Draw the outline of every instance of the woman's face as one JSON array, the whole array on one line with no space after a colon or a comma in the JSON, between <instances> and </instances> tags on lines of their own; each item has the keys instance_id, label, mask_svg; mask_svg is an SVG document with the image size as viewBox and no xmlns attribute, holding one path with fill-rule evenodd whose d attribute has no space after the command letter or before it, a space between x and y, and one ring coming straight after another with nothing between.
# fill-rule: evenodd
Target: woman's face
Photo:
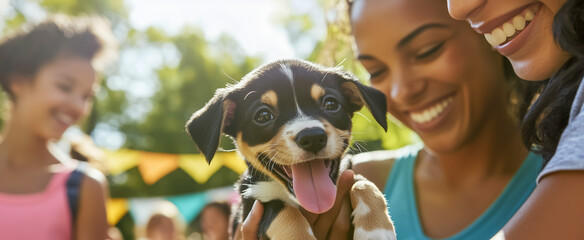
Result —
<instances>
[{"instance_id":1,"label":"woman's face","mask_svg":"<svg viewBox=\"0 0 584 240\"><path fill-rule=\"evenodd\" d=\"M448 8L451 16L459 20L467 20L475 31L483 35L494 48L510 60L516 73L522 78L528 80L544 80L552 76L568 59L569 55L556 44L551 31L554 16L566 0L486 0L448 0Z\"/></svg>"},{"instance_id":2,"label":"woman's face","mask_svg":"<svg viewBox=\"0 0 584 240\"><path fill-rule=\"evenodd\" d=\"M447 152L455 150L479 132L486 119L490 119L496 115L506 114L506 86L504 78L502 57L492 50L484 40L469 28L465 22L453 20L447 13L446 2L430 0L355 0L351 14L353 31L356 42L359 60L370 74L372 86L386 94L389 112L407 126L414 130L422 139L426 145L435 151Z\"/></svg>"},{"instance_id":3,"label":"woman's face","mask_svg":"<svg viewBox=\"0 0 584 240\"><path fill-rule=\"evenodd\" d=\"M13 81L12 87L15 97L15 105L12 118L16 121L28 128L43 139L58 139L67 128L79 121L89 108L93 92L93 87L95 80L95 73L89 59L60 54L53 60L42 66L32 80Z\"/></svg>"}]
</instances>

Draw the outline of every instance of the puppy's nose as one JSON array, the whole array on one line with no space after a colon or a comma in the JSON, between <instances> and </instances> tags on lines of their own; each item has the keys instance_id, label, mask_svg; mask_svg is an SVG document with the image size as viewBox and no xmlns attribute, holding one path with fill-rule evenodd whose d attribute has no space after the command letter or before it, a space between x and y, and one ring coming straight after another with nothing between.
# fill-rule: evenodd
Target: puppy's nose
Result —
<instances>
[{"instance_id":1,"label":"puppy's nose","mask_svg":"<svg viewBox=\"0 0 584 240\"><path fill-rule=\"evenodd\" d=\"M316 153L326 146L327 140L327 136L325 131L321 128L313 127L315 128L308 128L301 131L296 135L295 140L298 145L303 149L312 153Z\"/></svg>"}]
</instances>

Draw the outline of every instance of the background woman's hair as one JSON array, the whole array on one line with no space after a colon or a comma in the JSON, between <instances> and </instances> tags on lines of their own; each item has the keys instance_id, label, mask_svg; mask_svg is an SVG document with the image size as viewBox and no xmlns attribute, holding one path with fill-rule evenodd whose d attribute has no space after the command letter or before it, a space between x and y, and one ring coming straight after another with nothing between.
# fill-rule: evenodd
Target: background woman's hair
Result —
<instances>
[{"instance_id":1,"label":"background woman's hair","mask_svg":"<svg viewBox=\"0 0 584 240\"><path fill-rule=\"evenodd\" d=\"M555 17L552 29L554 37L560 47L572 55L572 56L550 79L545 81L538 98L529 110L523 121L522 131L524 143L528 148L536 147L534 148L542 154L547 163L554 155L561 136L568 123L571 107L578 89L584 76L584 1L580 0L568 0L557 13Z\"/></svg>"},{"instance_id":2,"label":"background woman's hair","mask_svg":"<svg viewBox=\"0 0 584 240\"><path fill-rule=\"evenodd\" d=\"M13 95L9 87L12 76L33 77L43 65L53 60L59 54L67 54L92 60L94 67L100 69L115 53L115 41L108 22L105 19L96 17L80 17L72 18L61 15L56 15L39 24L34 26L27 31L24 30L17 32L10 37L4 39L0 44L0 84L12 99Z\"/></svg>"},{"instance_id":3,"label":"background woman's hair","mask_svg":"<svg viewBox=\"0 0 584 240\"><path fill-rule=\"evenodd\" d=\"M218 209L228 220L231 213L231 206L229 203L225 202L211 202L207 204L206 204L202 210L201 209L201 213L205 210L209 208L214 208Z\"/></svg>"}]
</instances>

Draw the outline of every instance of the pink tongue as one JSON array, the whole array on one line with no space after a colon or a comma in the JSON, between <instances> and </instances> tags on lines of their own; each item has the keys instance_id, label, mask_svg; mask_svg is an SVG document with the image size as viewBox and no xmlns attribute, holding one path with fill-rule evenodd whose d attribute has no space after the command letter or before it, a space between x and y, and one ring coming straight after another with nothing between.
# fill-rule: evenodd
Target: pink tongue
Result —
<instances>
[{"instance_id":1,"label":"pink tongue","mask_svg":"<svg viewBox=\"0 0 584 240\"><path fill-rule=\"evenodd\" d=\"M336 186L330 178L329 175L330 168L325 167L324 160L316 160L305 163L297 164L291 166L292 172L294 192L302 207L307 210L314 213L322 213L327 211L333 206L336 195Z\"/></svg>"}]
</instances>

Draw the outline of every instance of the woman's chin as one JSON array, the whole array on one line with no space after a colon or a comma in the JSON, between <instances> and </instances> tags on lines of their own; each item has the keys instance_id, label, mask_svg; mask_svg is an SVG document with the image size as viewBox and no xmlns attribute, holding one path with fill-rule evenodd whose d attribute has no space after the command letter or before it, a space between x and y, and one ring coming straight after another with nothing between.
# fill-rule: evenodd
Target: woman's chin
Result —
<instances>
[{"instance_id":1,"label":"woman's chin","mask_svg":"<svg viewBox=\"0 0 584 240\"><path fill-rule=\"evenodd\" d=\"M549 66L540 66L537 62L521 61L511 61L513 68L515 72L521 79L529 81L540 81L548 79L558 70Z\"/></svg>"},{"instance_id":2,"label":"woman's chin","mask_svg":"<svg viewBox=\"0 0 584 240\"><path fill-rule=\"evenodd\" d=\"M546 54L541 54L544 51L541 51L539 56L535 56L527 57L523 59L515 59L509 58L515 72L521 79L529 81L540 81L548 79L554 75L570 57L567 53L563 52L555 51L550 51Z\"/></svg>"}]
</instances>

